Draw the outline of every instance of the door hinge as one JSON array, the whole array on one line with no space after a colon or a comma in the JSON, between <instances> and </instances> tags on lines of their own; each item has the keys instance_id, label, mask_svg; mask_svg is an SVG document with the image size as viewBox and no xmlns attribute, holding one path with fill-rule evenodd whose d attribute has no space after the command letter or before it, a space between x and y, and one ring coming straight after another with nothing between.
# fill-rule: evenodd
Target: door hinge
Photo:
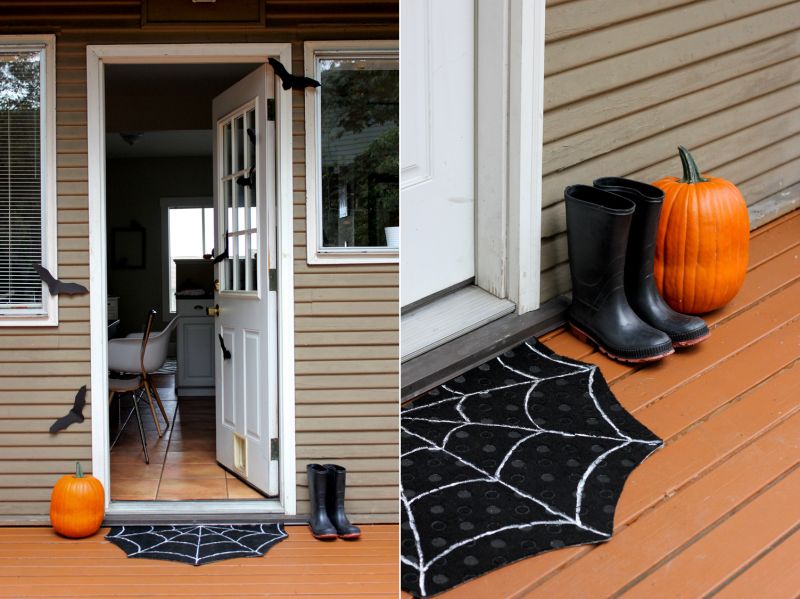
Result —
<instances>
[{"instance_id":1,"label":"door hinge","mask_svg":"<svg viewBox=\"0 0 800 599\"><path fill-rule=\"evenodd\" d=\"M278 287L278 280L277 269L269 269L269 291L277 291Z\"/></svg>"},{"instance_id":2,"label":"door hinge","mask_svg":"<svg viewBox=\"0 0 800 599\"><path fill-rule=\"evenodd\" d=\"M270 441L270 456L272 461L278 460L280 456L279 441L277 438L271 438Z\"/></svg>"},{"instance_id":3,"label":"door hinge","mask_svg":"<svg viewBox=\"0 0 800 599\"><path fill-rule=\"evenodd\" d=\"M276 111L275 99L267 99L267 121L275 121L275 109Z\"/></svg>"}]
</instances>

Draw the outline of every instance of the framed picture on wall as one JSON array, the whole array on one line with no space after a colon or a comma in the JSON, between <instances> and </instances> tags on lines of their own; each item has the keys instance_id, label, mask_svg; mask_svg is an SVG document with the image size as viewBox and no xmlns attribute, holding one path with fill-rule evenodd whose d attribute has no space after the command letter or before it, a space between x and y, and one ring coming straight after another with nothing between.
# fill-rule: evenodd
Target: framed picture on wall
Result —
<instances>
[{"instance_id":1,"label":"framed picture on wall","mask_svg":"<svg viewBox=\"0 0 800 599\"><path fill-rule=\"evenodd\" d=\"M118 227L112 228L111 243L111 250L112 252L111 261L113 268L122 269L144 269L146 266L146 232L144 227L134 221L127 227Z\"/></svg>"}]
</instances>

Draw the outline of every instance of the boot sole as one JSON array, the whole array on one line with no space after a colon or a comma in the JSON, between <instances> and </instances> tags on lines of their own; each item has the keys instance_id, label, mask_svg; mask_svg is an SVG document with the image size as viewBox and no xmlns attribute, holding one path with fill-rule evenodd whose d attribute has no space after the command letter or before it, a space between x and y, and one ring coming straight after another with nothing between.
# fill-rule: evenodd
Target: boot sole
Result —
<instances>
[{"instance_id":1,"label":"boot sole","mask_svg":"<svg viewBox=\"0 0 800 599\"><path fill-rule=\"evenodd\" d=\"M644 358L627 358L619 356L611 352L589 335L579 329L574 324L569 323L572 334L582 342L596 346L600 352L617 361L636 364L652 362L660 360L674 353L674 347L663 353L658 355Z\"/></svg>"},{"instance_id":2,"label":"boot sole","mask_svg":"<svg viewBox=\"0 0 800 599\"><path fill-rule=\"evenodd\" d=\"M673 343L673 348L683 348L690 347L696 345L710 337L710 330L708 333L698 338Z\"/></svg>"},{"instance_id":3,"label":"boot sole","mask_svg":"<svg viewBox=\"0 0 800 599\"><path fill-rule=\"evenodd\" d=\"M317 539L326 540L336 539L338 535L334 533L330 534L319 535L312 533L312 536Z\"/></svg>"},{"instance_id":4,"label":"boot sole","mask_svg":"<svg viewBox=\"0 0 800 599\"><path fill-rule=\"evenodd\" d=\"M339 535L339 538L346 539L355 539L360 537L360 533L355 533L353 534Z\"/></svg>"}]
</instances>

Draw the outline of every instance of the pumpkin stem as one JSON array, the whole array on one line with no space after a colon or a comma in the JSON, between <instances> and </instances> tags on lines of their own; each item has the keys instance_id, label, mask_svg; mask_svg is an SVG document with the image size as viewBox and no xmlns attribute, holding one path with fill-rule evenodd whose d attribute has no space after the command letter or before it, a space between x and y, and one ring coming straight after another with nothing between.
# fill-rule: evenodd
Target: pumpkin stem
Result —
<instances>
[{"instance_id":1,"label":"pumpkin stem","mask_svg":"<svg viewBox=\"0 0 800 599\"><path fill-rule=\"evenodd\" d=\"M708 179L701 176L701 174L694 159L688 150L682 146L678 146L679 153L683 168L683 177L680 181L680 183L690 183L690 184L709 181Z\"/></svg>"},{"instance_id":2,"label":"pumpkin stem","mask_svg":"<svg viewBox=\"0 0 800 599\"><path fill-rule=\"evenodd\" d=\"M76 462L76 471L75 476L76 478L80 478L84 477L80 463L81 462Z\"/></svg>"}]
</instances>

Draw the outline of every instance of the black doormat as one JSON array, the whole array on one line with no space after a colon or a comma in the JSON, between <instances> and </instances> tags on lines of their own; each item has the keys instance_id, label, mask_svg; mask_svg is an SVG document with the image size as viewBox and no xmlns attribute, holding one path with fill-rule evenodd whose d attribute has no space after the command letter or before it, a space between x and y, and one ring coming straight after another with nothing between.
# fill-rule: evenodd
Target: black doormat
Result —
<instances>
[{"instance_id":1,"label":"black doormat","mask_svg":"<svg viewBox=\"0 0 800 599\"><path fill-rule=\"evenodd\" d=\"M663 443L624 409L612 394L597 367L557 355L533 339L413 400L401 413L401 534L402 588L417 597L430 596L497 568L545 551L572 545L607 541L611 536L616 505L624 484L631 471Z\"/></svg>"},{"instance_id":2,"label":"black doormat","mask_svg":"<svg viewBox=\"0 0 800 599\"><path fill-rule=\"evenodd\" d=\"M191 524L193 525L157 526L125 526L113 527L105 538L123 549L128 557L156 559L184 562L197 566L216 561L240 557L262 557L270 547L288 536L280 524L245 525L233 524Z\"/></svg>"}]
</instances>

